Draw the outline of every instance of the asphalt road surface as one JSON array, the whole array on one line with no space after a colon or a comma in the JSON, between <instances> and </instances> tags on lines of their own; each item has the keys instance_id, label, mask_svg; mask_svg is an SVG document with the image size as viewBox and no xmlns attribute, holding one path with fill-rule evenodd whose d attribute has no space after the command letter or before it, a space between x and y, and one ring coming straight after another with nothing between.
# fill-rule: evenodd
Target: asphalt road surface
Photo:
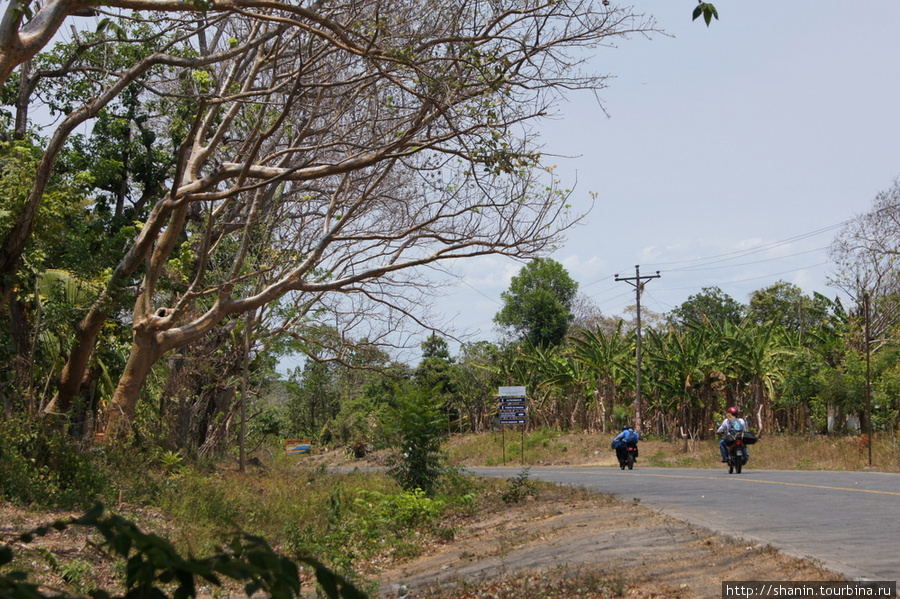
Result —
<instances>
[{"instance_id":1,"label":"asphalt road surface","mask_svg":"<svg viewBox=\"0 0 900 599\"><path fill-rule=\"evenodd\" d=\"M735 537L773 546L789 555L816 560L823 566L854 580L897 581L900 577L900 475L874 472L783 471L744 470L742 474L728 474L725 464L720 470L641 468L639 462L632 471L606 467L530 467L528 477L614 494L626 500L639 499L641 504L677 518ZM477 475L511 478L522 472L523 467L470 468Z\"/></svg>"}]
</instances>

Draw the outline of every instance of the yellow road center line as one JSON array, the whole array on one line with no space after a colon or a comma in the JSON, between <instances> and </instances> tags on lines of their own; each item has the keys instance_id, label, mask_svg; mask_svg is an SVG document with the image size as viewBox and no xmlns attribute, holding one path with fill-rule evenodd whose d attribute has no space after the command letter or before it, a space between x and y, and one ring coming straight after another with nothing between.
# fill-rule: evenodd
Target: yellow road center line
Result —
<instances>
[{"instance_id":1,"label":"yellow road center line","mask_svg":"<svg viewBox=\"0 0 900 599\"><path fill-rule=\"evenodd\" d=\"M727 480L731 481L754 482L766 484L815 488L831 490L847 491L900 496L900 492L896 492L865 489L840 487L776 481L769 481L757 479L746 478L742 476L733 476ZM637 476L660 477L693 479L708 480L722 480L721 476L707 476L663 474L640 472L632 471L627 476ZM574 472L593 473L598 472L593 469L573 469L564 469L565 472Z\"/></svg>"},{"instance_id":2,"label":"yellow road center line","mask_svg":"<svg viewBox=\"0 0 900 599\"><path fill-rule=\"evenodd\" d=\"M768 484L803 487L847 491L900 496L900 492L895 492L865 489L839 487L777 481L769 481L735 476L728 481L755 482ZM650 473L639 473L635 472L630 475L637 476L653 476L658 477L681 478L711 480L721 480L721 477L713 477L685 475L656 474Z\"/></svg>"}]
</instances>

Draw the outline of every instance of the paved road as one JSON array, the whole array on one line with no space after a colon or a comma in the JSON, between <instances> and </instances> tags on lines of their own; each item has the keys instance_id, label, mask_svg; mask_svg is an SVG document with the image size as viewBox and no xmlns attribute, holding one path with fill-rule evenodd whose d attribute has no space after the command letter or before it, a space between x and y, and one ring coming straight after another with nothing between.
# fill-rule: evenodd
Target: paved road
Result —
<instances>
[{"instance_id":1,"label":"paved road","mask_svg":"<svg viewBox=\"0 0 900 599\"><path fill-rule=\"evenodd\" d=\"M604 467L531 467L529 477L615 494L625 499L639 498L641 504L686 521L737 537L773 546L790 555L818 560L822 565L854 580L900 580L900 475L874 472L766 471L745 470L741 475L729 475L724 466L719 470L641 468L639 464L633 471ZM471 468L475 474L511 478L523 471L521 467Z\"/></svg>"}]
</instances>

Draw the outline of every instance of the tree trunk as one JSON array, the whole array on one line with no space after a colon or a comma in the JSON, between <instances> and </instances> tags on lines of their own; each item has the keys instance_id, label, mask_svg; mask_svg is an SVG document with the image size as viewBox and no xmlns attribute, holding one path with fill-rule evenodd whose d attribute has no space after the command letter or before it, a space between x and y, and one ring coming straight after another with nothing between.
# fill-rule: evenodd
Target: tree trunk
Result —
<instances>
[{"instance_id":1,"label":"tree trunk","mask_svg":"<svg viewBox=\"0 0 900 599\"><path fill-rule=\"evenodd\" d=\"M89 361L93 353L98 335L107 317L106 313L91 311L79 325L79 333L60 376L57 392L44 410L47 413L67 414L71 408L72 402L80 393L85 374L88 370Z\"/></svg>"},{"instance_id":2,"label":"tree trunk","mask_svg":"<svg viewBox=\"0 0 900 599\"><path fill-rule=\"evenodd\" d=\"M105 429L106 439L120 438L129 432L135 416L137 403L142 388L154 364L163 353L153 334L139 333L136 330L130 356L110 404Z\"/></svg>"},{"instance_id":3,"label":"tree trunk","mask_svg":"<svg viewBox=\"0 0 900 599\"><path fill-rule=\"evenodd\" d=\"M25 306L13 295L9 304L11 332L16 349L16 356L14 360L15 382L15 391L12 396L20 395L28 399L25 404L25 411L29 417L33 416L35 411L35 392L32 377L33 345L27 324L27 318ZM17 408L12 401L4 401L3 411L5 417L9 417Z\"/></svg>"}]
</instances>

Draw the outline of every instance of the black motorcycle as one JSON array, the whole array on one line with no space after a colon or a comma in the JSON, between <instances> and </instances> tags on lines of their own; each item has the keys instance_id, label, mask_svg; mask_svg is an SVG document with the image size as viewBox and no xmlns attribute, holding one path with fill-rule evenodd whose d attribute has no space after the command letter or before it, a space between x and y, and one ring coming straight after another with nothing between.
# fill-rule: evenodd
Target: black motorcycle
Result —
<instances>
[{"instance_id":1,"label":"black motorcycle","mask_svg":"<svg viewBox=\"0 0 900 599\"><path fill-rule=\"evenodd\" d=\"M631 471L638 456L638 452L637 443L632 442L630 443L626 443L622 446L616 449L617 456L621 470L623 470L627 467Z\"/></svg>"},{"instance_id":2,"label":"black motorcycle","mask_svg":"<svg viewBox=\"0 0 900 599\"><path fill-rule=\"evenodd\" d=\"M726 442L728 471L730 475L735 472L739 474L742 472L742 467L746 462L744 458L744 441L735 439L730 443Z\"/></svg>"},{"instance_id":3,"label":"black motorcycle","mask_svg":"<svg viewBox=\"0 0 900 599\"><path fill-rule=\"evenodd\" d=\"M744 465L747 463L746 451L746 447L757 442L756 436L749 430L731 431L725 436L725 444L727 452L727 462L729 474L736 472L740 474Z\"/></svg>"}]
</instances>

